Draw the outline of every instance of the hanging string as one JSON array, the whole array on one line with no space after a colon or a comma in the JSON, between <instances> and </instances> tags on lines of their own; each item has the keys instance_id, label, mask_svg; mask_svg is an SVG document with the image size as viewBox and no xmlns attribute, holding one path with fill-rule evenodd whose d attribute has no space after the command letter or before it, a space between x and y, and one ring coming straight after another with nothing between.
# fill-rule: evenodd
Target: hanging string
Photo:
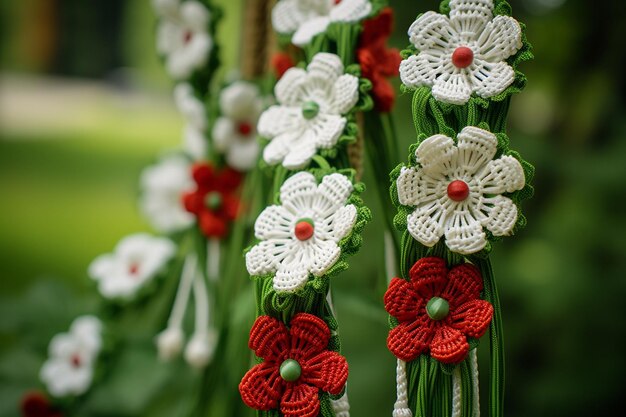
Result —
<instances>
[{"instance_id":1,"label":"hanging string","mask_svg":"<svg viewBox=\"0 0 626 417\"><path fill-rule=\"evenodd\" d=\"M408 405L408 391L406 371L406 362L399 359L397 361L396 377L397 389L397 397L392 415L394 417L414 417Z\"/></svg>"},{"instance_id":2,"label":"hanging string","mask_svg":"<svg viewBox=\"0 0 626 417\"><path fill-rule=\"evenodd\" d=\"M478 360L477 357L477 348L470 351L470 362L472 378L472 388L473 404L472 417L480 417L479 382Z\"/></svg>"},{"instance_id":3,"label":"hanging string","mask_svg":"<svg viewBox=\"0 0 626 417\"><path fill-rule=\"evenodd\" d=\"M397 277L396 256L393 238L389 230L385 230L384 237L385 268L387 281L389 282L393 277Z\"/></svg>"},{"instance_id":4,"label":"hanging string","mask_svg":"<svg viewBox=\"0 0 626 417\"><path fill-rule=\"evenodd\" d=\"M215 282L219 279L220 263L220 243L219 239L212 238L208 240L207 245L207 274L208 278L211 282Z\"/></svg>"},{"instance_id":5,"label":"hanging string","mask_svg":"<svg viewBox=\"0 0 626 417\"><path fill-rule=\"evenodd\" d=\"M460 417L462 408L461 403L462 399L461 378L461 374L460 367L456 367L453 372L452 379L453 385L452 408L451 417Z\"/></svg>"},{"instance_id":6,"label":"hanging string","mask_svg":"<svg viewBox=\"0 0 626 417\"><path fill-rule=\"evenodd\" d=\"M347 390L347 384L346 389L342 397L337 400L331 400L331 404L335 417L350 417L350 411L349 413L350 408Z\"/></svg>"}]
</instances>

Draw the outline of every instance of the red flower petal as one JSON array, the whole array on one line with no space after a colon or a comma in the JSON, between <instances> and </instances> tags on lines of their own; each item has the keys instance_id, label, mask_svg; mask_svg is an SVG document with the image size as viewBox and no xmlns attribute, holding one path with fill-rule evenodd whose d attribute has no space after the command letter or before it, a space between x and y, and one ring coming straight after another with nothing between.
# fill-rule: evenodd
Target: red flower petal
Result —
<instances>
[{"instance_id":1,"label":"red flower petal","mask_svg":"<svg viewBox=\"0 0 626 417\"><path fill-rule=\"evenodd\" d=\"M47 417L51 411L49 401L42 393L38 392L29 392L24 395L21 401L21 411L23 417Z\"/></svg>"},{"instance_id":2,"label":"red flower petal","mask_svg":"<svg viewBox=\"0 0 626 417\"><path fill-rule=\"evenodd\" d=\"M384 298L385 310L391 315L401 321L409 321L414 320L417 316L419 309L424 307L425 302L416 292L413 288L413 284L403 279L397 277L392 279L386 292Z\"/></svg>"},{"instance_id":3,"label":"red flower petal","mask_svg":"<svg viewBox=\"0 0 626 417\"><path fill-rule=\"evenodd\" d=\"M316 354L326 350L330 339L330 331L326 323L320 318L311 314L305 313L299 313L292 319L290 324L291 344L291 353L296 360L304 359L308 359Z\"/></svg>"},{"instance_id":4,"label":"red flower petal","mask_svg":"<svg viewBox=\"0 0 626 417\"><path fill-rule=\"evenodd\" d=\"M210 187L214 179L214 170L212 166L206 163L202 162L201 163L197 163L192 166L192 176L194 180L199 186L204 187Z\"/></svg>"},{"instance_id":5,"label":"red flower petal","mask_svg":"<svg viewBox=\"0 0 626 417\"><path fill-rule=\"evenodd\" d=\"M279 400L284 391L285 383L280 376L278 365L266 362L262 362L251 369L245 374L239 385L239 389L242 399L246 405L252 408L260 410L268 410L277 408Z\"/></svg>"},{"instance_id":6,"label":"red flower petal","mask_svg":"<svg viewBox=\"0 0 626 417\"><path fill-rule=\"evenodd\" d=\"M402 58L398 49L394 48L384 50L384 56L380 64L379 69L380 74L388 77L395 76L399 74L399 68Z\"/></svg>"},{"instance_id":7,"label":"red flower petal","mask_svg":"<svg viewBox=\"0 0 626 417\"><path fill-rule=\"evenodd\" d=\"M280 410L284 417L317 417L320 409L320 403L318 393L318 388L304 384L293 384L287 388L281 399Z\"/></svg>"},{"instance_id":8,"label":"red flower petal","mask_svg":"<svg viewBox=\"0 0 626 417\"><path fill-rule=\"evenodd\" d=\"M295 65L289 54L285 53L275 53L272 57L271 61L271 65L274 70L277 79L281 78L287 70Z\"/></svg>"},{"instance_id":9,"label":"red flower petal","mask_svg":"<svg viewBox=\"0 0 626 417\"><path fill-rule=\"evenodd\" d=\"M289 342L288 331L285 325L278 320L269 316L259 316L250 330L249 348L255 351L256 356L260 357L266 360L281 361L284 357L285 352L289 349Z\"/></svg>"},{"instance_id":10,"label":"red flower petal","mask_svg":"<svg viewBox=\"0 0 626 417\"><path fill-rule=\"evenodd\" d=\"M379 76L373 83L372 93L375 98L376 108L379 112L389 112L393 107L395 100L395 92L392 85L388 80L384 78Z\"/></svg>"},{"instance_id":11,"label":"red flower petal","mask_svg":"<svg viewBox=\"0 0 626 417\"><path fill-rule=\"evenodd\" d=\"M414 284L414 287L422 297L429 299L435 295L439 295L444 288L447 282L446 276L448 272L444 259L437 257L427 257L419 260L414 264L409 273L411 279Z\"/></svg>"},{"instance_id":12,"label":"red flower petal","mask_svg":"<svg viewBox=\"0 0 626 417\"><path fill-rule=\"evenodd\" d=\"M360 42L361 46L368 46L378 42L386 40L391 35L393 27L393 10L389 7L385 7L376 17L364 21L363 26L364 27Z\"/></svg>"},{"instance_id":13,"label":"red flower petal","mask_svg":"<svg viewBox=\"0 0 626 417\"><path fill-rule=\"evenodd\" d=\"M451 327L459 330L469 337L478 338L482 337L488 328L492 318L493 312L493 307L489 302L482 300L472 300L460 306L449 316L448 323Z\"/></svg>"},{"instance_id":14,"label":"red flower petal","mask_svg":"<svg viewBox=\"0 0 626 417\"><path fill-rule=\"evenodd\" d=\"M451 311L455 310L459 306L467 302L478 298L483 287L481 275L477 267L470 264L464 264L453 267L448 274L448 283L441 296L449 302Z\"/></svg>"},{"instance_id":15,"label":"red flower petal","mask_svg":"<svg viewBox=\"0 0 626 417\"><path fill-rule=\"evenodd\" d=\"M225 168L216 175L215 182L215 189L224 193L228 193L233 191L240 185L242 178L242 174L235 170L229 167Z\"/></svg>"},{"instance_id":16,"label":"red flower petal","mask_svg":"<svg viewBox=\"0 0 626 417\"><path fill-rule=\"evenodd\" d=\"M227 224L225 220L219 217L211 211L207 210L203 210L199 216L199 224L200 228L204 235L208 237L212 237L221 238L225 236L227 232Z\"/></svg>"},{"instance_id":17,"label":"red flower petal","mask_svg":"<svg viewBox=\"0 0 626 417\"><path fill-rule=\"evenodd\" d=\"M220 210L224 217L230 220L234 220L238 217L240 209L240 201L235 197L231 195L227 194L222 194L222 206Z\"/></svg>"},{"instance_id":18,"label":"red flower petal","mask_svg":"<svg viewBox=\"0 0 626 417\"><path fill-rule=\"evenodd\" d=\"M302 368L302 381L308 383L317 387L323 391L328 392L335 395L340 393L345 385L348 377L348 365L345 357L334 351L325 351L321 353L301 364Z\"/></svg>"},{"instance_id":19,"label":"red flower petal","mask_svg":"<svg viewBox=\"0 0 626 417\"><path fill-rule=\"evenodd\" d=\"M196 192L190 192L184 193L181 197L182 203L185 209L189 212L195 214L199 214L203 210L204 206L203 198Z\"/></svg>"},{"instance_id":20,"label":"red flower petal","mask_svg":"<svg viewBox=\"0 0 626 417\"><path fill-rule=\"evenodd\" d=\"M434 333L432 327L432 321L425 321L423 322L415 321L411 323L401 323L396 327L390 331L387 340L388 349L398 358L407 362L414 360L422 353L427 350Z\"/></svg>"},{"instance_id":21,"label":"red flower petal","mask_svg":"<svg viewBox=\"0 0 626 417\"><path fill-rule=\"evenodd\" d=\"M466 357L469 350L469 345L465 337L460 331L445 325L437 327L435 334L430 346L430 349L432 357L444 363L452 364L461 362Z\"/></svg>"}]
</instances>

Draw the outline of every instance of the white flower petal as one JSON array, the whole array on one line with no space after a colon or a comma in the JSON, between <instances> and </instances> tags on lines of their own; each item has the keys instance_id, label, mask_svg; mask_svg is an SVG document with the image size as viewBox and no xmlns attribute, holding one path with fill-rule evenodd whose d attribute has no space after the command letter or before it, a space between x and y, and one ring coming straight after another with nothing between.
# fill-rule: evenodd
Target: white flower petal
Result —
<instances>
[{"instance_id":1,"label":"white flower petal","mask_svg":"<svg viewBox=\"0 0 626 417\"><path fill-rule=\"evenodd\" d=\"M416 155L417 161L421 166L424 173L435 179L439 179L451 172L456 168L458 150L451 138L441 134L437 134L430 137L423 141L416 150Z\"/></svg>"},{"instance_id":2,"label":"white flower petal","mask_svg":"<svg viewBox=\"0 0 626 417\"><path fill-rule=\"evenodd\" d=\"M263 157L266 163L270 165L275 165L280 162L282 162L286 155L289 153L292 142L296 139L299 134L297 131L288 131L278 136L274 137L264 149L263 153Z\"/></svg>"},{"instance_id":3,"label":"white flower petal","mask_svg":"<svg viewBox=\"0 0 626 417\"><path fill-rule=\"evenodd\" d=\"M301 68L292 67L287 70L276 84L274 90L275 96L278 102L283 105L299 107L302 103L303 91L303 85L307 79L307 71Z\"/></svg>"},{"instance_id":4,"label":"white flower petal","mask_svg":"<svg viewBox=\"0 0 626 417\"><path fill-rule=\"evenodd\" d=\"M177 49L169 54L166 61L166 67L170 75L175 79L186 79L190 77L193 71L201 67L206 63L208 56L213 44L213 42L209 35L205 33L195 33L193 37L186 46Z\"/></svg>"},{"instance_id":5,"label":"white flower petal","mask_svg":"<svg viewBox=\"0 0 626 417\"><path fill-rule=\"evenodd\" d=\"M218 117L215 122L212 131L213 145L217 151L222 153L227 151L231 144L233 138L235 134L235 128L233 122L230 118L226 117Z\"/></svg>"},{"instance_id":6,"label":"white flower petal","mask_svg":"<svg viewBox=\"0 0 626 417\"><path fill-rule=\"evenodd\" d=\"M344 175L338 173L334 173L329 175L324 176L321 183L318 188L314 204L315 211L321 216L328 216L335 212L338 208L344 206L354 189L351 181Z\"/></svg>"},{"instance_id":7,"label":"white flower petal","mask_svg":"<svg viewBox=\"0 0 626 417\"><path fill-rule=\"evenodd\" d=\"M484 98L492 97L501 93L515 80L515 71L505 62L499 62L494 64L484 61L476 59L476 68L472 70L470 79L475 92L480 96Z\"/></svg>"},{"instance_id":8,"label":"white flower petal","mask_svg":"<svg viewBox=\"0 0 626 417\"><path fill-rule=\"evenodd\" d=\"M207 8L199 2L194 0L188 0L180 3L180 15L186 25L187 25L195 31L200 32L205 32L210 18L210 14Z\"/></svg>"},{"instance_id":9,"label":"white flower petal","mask_svg":"<svg viewBox=\"0 0 626 417\"><path fill-rule=\"evenodd\" d=\"M474 218L468 210L464 209L455 210L446 220L445 229L446 244L451 251L466 255L478 252L484 248L487 242L486 235L481 224Z\"/></svg>"},{"instance_id":10,"label":"white flower petal","mask_svg":"<svg viewBox=\"0 0 626 417\"><path fill-rule=\"evenodd\" d=\"M482 201L479 210L488 216L481 222L481 223L496 236L503 236L510 235L518 219L518 209L511 199L503 196L498 196L491 198L487 198Z\"/></svg>"},{"instance_id":11,"label":"white flower petal","mask_svg":"<svg viewBox=\"0 0 626 417\"><path fill-rule=\"evenodd\" d=\"M250 275L264 275L275 271L282 260L286 255L287 251L292 247L292 240L288 240L280 241L275 239L270 241L263 241L252 247L246 254L246 267Z\"/></svg>"},{"instance_id":12,"label":"white flower petal","mask_svg":"<svg viewBox=\"0 0 626 417\"><path fill-rule=\"evenodd\" d=\"M226 116L232 119L239 120L244 120L257 119L259 112L259 90L254 84L243 81L237 81L222 90L219 101L222 115Z\"/></svg>"},{"instance_id":13,"label":"white flower petal","mask_svg":"<svg viewBox=\"0 0 626 417\"><path fill-rule=\"evenodd\" d=\"M310 129L305 131L303 136L297 138L289 144L289 151L283 160L282 165L289 170L297 170L306 167L310 162L312 158L316 153L316 137L312 130Z\"/></svg>"},{"instance_id":14,"label":"white flower petal","mask_svg":"<svg viewBox=\"0 0 626 417\"><path fill-rule=\"evenodd\" d=\"M325 241L316 239L314 243L310 246L313 250L313 256L310 262L310 272L314 275L319 277L323 275L336 263L340 256L341 250L335 241L329 240Z\"/></svg>"},{"instance_id":15,"label":"white flower petal","mask_svg":"<svg viewBox=\"0 0 626 417\"><path fill-rule=\"evenodd\" d=\"M421 52L420 54L411 56L400 63L400 76L402 81L407 87L416 88L422 86L432 86L440 71L443 60L442 56L434 55L427 52Z\"/></svg>"},{"instance_id":16,"label":"white flower petal","mask_svg":"<svg viewBox=\"0 0 626 417\"><path fill-rule=\"evenodd\" d=\"M208 149L208 142L203 132L190 125L189 125L184 128L183 139L183 148L186 153L196 161L203 160L207 157Z\"/></svg>"},{"instance_id":17,"label":"white flower petal","mask_svg":"<svg viewBox=\"0 0 626 417\"><path fill-rule=\"evenodd\" d=\"M229 150L227 153L226 158L228 165L240 171L248 171L252 169L256 166L260 150L260 146L255 137L241 139L235 137Z\"/></svg>"},{"instance_id":18,"label":"white flower petal","mask_svg":"<svg viewBox=\"0 0 626 417\"><path fill-rule=\"evenodd\" d=\"M437 243L444 232L444 230L440 220L444 210L438 202L434 202L417 209L412 213L407 216L407 229L412 236L422 244L428 247L432 247Z\"/></svg>"},{"instance_id":19,"label":"white flower petal","mask_svg":"<svg viewBox=\"0 0 626 417\"><path fill-rule=\"evenodd\" d=\"M408 168L404 167L401 172L396 182L397 186L398 197L400 204L408 206L418 206L430 203L442 197L446 192L447 184L440 180L441 178L437 176L438 179L434 179L415 168Z\"/></svg>"},{"instance_id":20,"label":"white flower petal","mask_svg":"<svg viewBox=\"0 0 626 417\"><path fill-rule=\"evenodd\" d=\"M276 105L269 108L262 113L257 126L259 134L266 138L270 138L289 132L303 128L304 124L301 107L291 107Z\"/></svg>"},{"instance_id":21,"label":"white flower petal","mask_svg":"<svg viewBox=\"0 0 626 417\"><path fill-rule=\"evenodd\" d=\"M156 12L162 16L170 16L176 13L179 5L179 0L152 0L153 6Z\"/></svg>"},{"instance_id":22,"label":"white flower petal","mask_svg":"<svg viewBox=\"0 0 626 417\"><path fill-rule=\"evenodd\" d=\"M457 135L458 159L458 163L468 174L475 174L479 169L492 160L496 153L498 141L494 134L486 130L471 126L467 126Z\"/></svg>"},{"instance_id":23,"label":"white flower petal","mask_svg":"<svg viewBox=\"0 0 626 417\"><path fill-rule=\"evenodd\" d=\"M281 264L276 274L273 278L273 287L276 292L293 292L304 287L308 280L309 272L305 266L297 262L292 262L285 264Z\"/></svg>"},{"instance_id":24,"label":"white flower petal","mask_svg":"<svg viewBox=\"0 0 626 417\"><path fill-rule=\"evenodd\" d=\"M272 11L272 24L274 29L279 33L287 34L292 33L298 28L301 22L307 18L307 15L302 12L306 11L299 7L298 0L282 0L277 2Z\"/></svg>"},{"instance_id":25,"label":"white flower petal","mask_svg":"<svg viewBox=\"0 0 626 417\"><path fill-rule=\"evenodd\" d=\"M309 80L317 80L321 81L325 84L329 84L335 82L344 72L344 67L339 56L331 53L320 52L315 55L307 67L307 75Z\"/></svg>"},{"instance_id":26,"label":"white flower petal","mask_svg":"<svg viewBox=\"0 0 626 417\"><path fill-rule=\"evenodd\" d=\"M476 174L476 181L480 188L480 192L484 194L500 194L506 192L508 193L520 190L525 186L525 177L523 169L519 161L511 156L505 155L498 159L489 162L482 171Z\"/></svg>"},{"instance_id":27,"label":"white flower petal","mask_svg":"<svg viewBox=\"0 0 626 417\"><path fill-rule=\"evenodd\" d=\"M294 220L293 214L281 206L273 205L265 208L257 218L255 222L255 236L259 239L263 240L274 239L287 239L291 237L291 231Z\"/></svg>"},{"instance_id":28,"label":"white flower petal","mask_svg":"<svg viewBox=\"0 0 626 417\"><path fill-rule=\"evenodd\" d=\"M318 187L316 179L311 173L305 172L299 172L288 178L283 184L280 189L280 200L282 205L288 210L295 215L302 215L302 212L312 207L312 203L315 198L318 191Z\"/></svg>"},{"instance_id":29,"label":"white flower petal","mask_svg":"<svg viewBox=\"0 0 626 417\"><path fill-rule=\"evenodd\" d=\"M294 45L302 47L309 44L314 37L319 34L325 32L328 26L331 22L329 17L325 16L319 16L303 22L292 36L292 42Z\"/></svg>"},{"instance_id":30,"label":"white flower petal","mask_svg":"<svg viewBox=\"0 0 626 417\"><path fill-rule=\"evenodd\" d=\"M187 83L179 83L174 90L174 98L178 109L184 116L189 124L197 129L202 131L206 129L207 117L203 103L194 95L192 86Z\"/></svg>"},{"instance_id":31,"label":"white flower petal","mask_svg":"<svg viewBox=\"0 0 626 417\"><path fill-rule=\"evenodd\" d=\"M344 130L347 121L345 117L329 114L319 114L315 119L311 121L309 128L311 132L311 137L314 138L314 143L318 148L329 149L336 145Z\"/></svg>"},{"instance_id":32,"label":"white flower petal","mask_svg":"<svg viewBox=\"0 0 626 417\"><path fill-rule=\"evenodd\" d=\"M432 94L437 100L448 103L460 105L465 104L470 98L472 91L468 78L464 71L451 74L447 77L440 77L435 80L432 90ZM452 70L444 68L443 71L448 73Z\"/></svg>"},{"instance_id":33,"label":"white flower petal","mask_svg":"<svg viewBox=\"0 0 626 417\"><path fill-rule=\"evenodd\" d=\"M450 19L455 29L460 33L464 33L477 34L481 32L487 23L493 16L493 0L450 0Z\"/></svg>"},{"instance_id":34,"label":"white flower petal","mask_svg":"<svg viewBox=\"0 0 626 417\"><path fill-rule=\"evenodd\" d=\"M332 96L329 108L329 111L338 114L347 114L356 104L359 97L358 86L359 88L359 81L357 77L349 74L342 74L335 82L332 91Z\"/></svg>"},{"instance_id":35,"label":"white flower petal","mask_svg":"<svg viewBox=\"0 0 626 417\"><path fill-rule=\"evenodd\" d=\"M341 208L319 222L315 221L315 236L324 240L330 240L338 243L342 239L350 233L356 223L357 215L357 210L355 206L350 204Z\"/></svg>"},{"instance_id":36,"label":"white flower petal","mask_svg":"<svg viewBox=\"0 0 626 417\"><path fill-rule=\"evenodd\" d=\"M428 11L420 16L418 19L413 22L408 31L408 35L411 43L420 51L427 51L437 55L443 53L449 46L451 38L456 34L451 30L450 22L447 16L432 11Z\"/></svg>"},{"instance_id":37,"label":"white flower petal","mask_svg":"<svg viewBox=\"0 0 626 417\"><path fill-rule=\"evenodd\" d=\"M330 19L334 22L356 22L368 16L372 10L372 6L369 0L343 0L330 9Z\"/></svg>"},{"instance_id":38,"label":"white flower petal","mask_svg":"<svg viewBox=\"0 0 626 417\"><path fill-rule=\"evenodd\" d=\"M491 62L496 62L505 60L518 51L522 46L522 33L520 25L513 17L500 15L489 22L478 38L479 52L482 59Z\"/></svg>"}]
</instances>

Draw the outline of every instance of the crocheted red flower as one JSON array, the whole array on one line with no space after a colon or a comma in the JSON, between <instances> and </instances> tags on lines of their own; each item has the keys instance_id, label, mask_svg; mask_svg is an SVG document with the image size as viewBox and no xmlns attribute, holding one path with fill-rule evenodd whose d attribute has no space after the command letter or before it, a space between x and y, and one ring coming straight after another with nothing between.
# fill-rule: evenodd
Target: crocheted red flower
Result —
<instances>
[{"instance_id":1,"label":"crocheted red flower","mask_svg":"<svg viewBox=\"0 0 626 417\"><path fill-rule=\"evenodd\" d=\"M21 412L23 417L62 417L62 415L59 411L54 409L45 395L39 392L28 392L22 398L20 406Z\"/></svg>"},{"instance_id":2,"label":"crocheted red flower","mask_svg":"<svg viewBox=\"0 0 626 417\"><path fill-rule=\"evenodd\" d=\"M387 48L386 43L391 34L393 25L393 13L391 8L384 8L378 16L364 22L364 28L357 51L357 59L361 66L362 76L372 82L372 93L378 112L388 112L392 109L395 98L395 92L387 77L398 76L401 58L398 50L394 48Z\"/></svg>"},{"instance_id":3,"label":"crocheted red flower","mask_svg":"<svg viewBox=\"0 0 626 417\"><path fill-rule=\"evenodd\" d=\"M192 176L197 186L195 191L183 194L182 198L183 204L186 210L196 215L199 226L204 235L210 238L221 238L225 236L228 230L228 224L238 216L240 201L234 194L241 181L241 174L229 167L217 172L209 163L197 163L192 166Z\"/></svg>"},{"instance_id":4,"label":"crocheted red flower","mask_svg":"<svg viewBox=\"0 0 626 417\"><path fill-rule=\"evenodd\" d=\"M259 410L270 410L279 408L284 417L316 417L320 411L319 390L335 394L341 393L348 377L348 367L346 359L337 352L326 350L330 337L330 330L322 319L307 313L299 313L292 318L289 329L281 322L269 316L262 316L257 319L250 332L249 347L264 361L252 368L243 378L239 386L242 399L249 407Z\"/></svg>"},{"instance_id":5,"label":"crocheted red flower","mask_svg":"<svg viewBox=\"0 0 626 417\"><path fill-rule=\"evenodd\" d=\"M416 262L410 270L410 281L399 278L393 278L384 297L385 307L388 313L399 321L399 325L390 331L387 341L388 348L396 357L407 362L415 359L421 354L429 351L432 357L444 363L454 364L463 361L470 349L466 337L479 338L486 332L493 314L493 307L489 302L479 299L483 286L480 271L472 264L460 264L448 270L443 259L436 257L427 257Z\"/></svg>"}]
</instances>

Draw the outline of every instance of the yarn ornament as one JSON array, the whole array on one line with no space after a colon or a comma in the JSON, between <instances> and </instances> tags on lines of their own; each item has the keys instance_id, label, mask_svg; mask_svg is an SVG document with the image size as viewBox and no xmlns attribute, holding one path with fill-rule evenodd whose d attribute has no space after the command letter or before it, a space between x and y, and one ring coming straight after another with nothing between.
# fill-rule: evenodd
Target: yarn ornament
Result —
<instances>
[{"instance_id":1,"label":"yarn ornament","mask_svg":"<svg viewBox=\"0 0 626 417\"><path fill-rule=\"evenodd\" d=\"M308 313L299 313L292 318L288 328L280 320L267 316L260 316L255 322L250 332L249 346L262 361L245 374L239 386L242 399L249 407L259 410L269 410L278 409L285 417L314 417L320 414L320 392L336 395L342 393L348 376L348 365L346 359L338 353L327 348L332 335L326 323L320 318Z\"/></svg>"},{"instance_id":2,"label":"yarn ornament","mask_svg":"<svg viewBox=\"0 0 626 417\"><path fill-rule=\"evenodd\" d=\"M196 216L199 228L207 238L224 238L228 231L228 225L238 217L240 202L235 193L241 182L241 174L234 170L227 168L218 171L211 165L207 163L195 163L191 170L193 178L196 184L196 190L183 194L182 199L185 209Z\"/></svg>"},{"instance_id":3,"label":"yarn ornament","mask_svg":"<svg viewBox=\"0 0 626 417\"><path fill-rule=\"evenodd\" d=\"M477 350L480 338L489 330L490 372L489 408L491 417L503 417L504 362L500 302L489 256L493 243L516 232L526 224L520 202L532 196L533 167L511 148L506 133L506 118L512 94L520 92L525 85L525 76L516 69L520 63L533 57L522 24L510 17L511 7L503 0L444 0L441 5L441 13L429 12L419 15L408 31L411 46L404 52L399 73L406 91L414 91L412 108L417 140L409 149L409 163L397 166L391 173L391 199L397 210L393 225L402 233L400 249L399 275L391 279L384 301L391 327L387 342L389 350L397 357L397 396L393 417L480 415Z\"/></svg>"}]
</instances>

